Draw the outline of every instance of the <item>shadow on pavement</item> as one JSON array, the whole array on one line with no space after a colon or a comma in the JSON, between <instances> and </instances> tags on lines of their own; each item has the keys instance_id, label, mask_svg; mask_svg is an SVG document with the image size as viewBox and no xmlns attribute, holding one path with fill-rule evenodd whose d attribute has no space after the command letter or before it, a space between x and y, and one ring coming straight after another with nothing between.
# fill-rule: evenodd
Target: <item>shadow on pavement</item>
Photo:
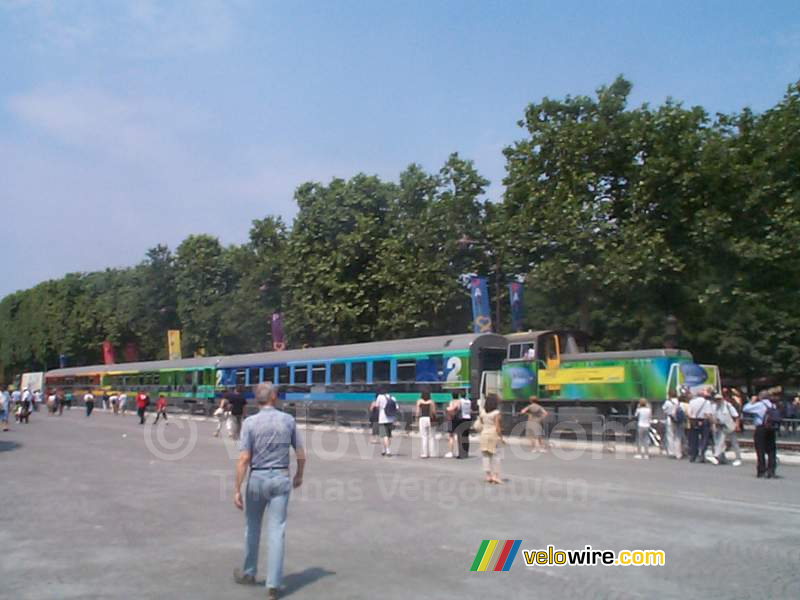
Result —
<instances>
[{"instance_id":1,"label":"shadow on pavement","mask_svg":"<svg viewBox=\"0 0 800 600\"><path fill-rule=\"evenodd\" d=\"M21 445L17 442L13 441L6 441L0 440L0 452L9 451L17 449Z\"/></svg>"},{"instance_id":2,"label":"shadow on pavement","mask_svg":"<svg viewBox=\"0 0 800 600\"><path fill-rule=\"evenodd\" d=\"M285 576L283 581L284 589L282 596L287 596L306 586L311 584L323 578L331 575L335 575L335 571L331 571L318 567L310 567L300 572L290 574Z\"/></svg>"}]
</instances>

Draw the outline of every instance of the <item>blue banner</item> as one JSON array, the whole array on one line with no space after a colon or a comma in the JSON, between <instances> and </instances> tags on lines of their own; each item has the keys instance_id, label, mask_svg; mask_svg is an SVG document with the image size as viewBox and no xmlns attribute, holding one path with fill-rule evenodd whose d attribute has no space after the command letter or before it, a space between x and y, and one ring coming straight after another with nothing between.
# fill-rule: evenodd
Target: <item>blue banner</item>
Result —
<instances>
[{"instance_id":1,"label":"blue banner","mask_svg":"<svg viewBox=\"0 0 800 600\"><path fill-rule=\"evenodd\" d=\"M522 331L523 327L523 287L521 282L513 282L508 285L510 302L512 331L517 332Z\"/></svg>"},{"instance_id":2,"label":"blue banner","mask_svg":"<svg viewBox=\"0 0 800 600\"><path fill-rule=\"evenodd\" d=\"M486 278L474 276L470 278L470 292L472 301L473 323L473 329L474 333L484 333L492 331L492 322L490 314L488 293L487 292Z\"/></svg>"}]
</instances>

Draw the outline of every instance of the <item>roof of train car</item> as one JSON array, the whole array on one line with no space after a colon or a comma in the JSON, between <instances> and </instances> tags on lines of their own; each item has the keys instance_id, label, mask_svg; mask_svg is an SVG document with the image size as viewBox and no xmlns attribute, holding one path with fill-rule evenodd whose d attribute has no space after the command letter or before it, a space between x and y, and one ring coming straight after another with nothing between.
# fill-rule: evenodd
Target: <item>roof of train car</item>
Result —
<instances>
[{"instance_id":1,"label":"roof of train car","mask_svg":"<svg viewBox=\"0 0 800 600\"><path fill-rule=\"evenodd\" d=\"M464 350L469 348L475 340L482 337L495 338L504 346L505 338L498 334L469 334L461 334L407 339L309 348L276 352L269 352L198 358L72 367L48 371L47 376L73 376L113 372L134 372L179 369L222 367L227 368L245 366L340 358L348 358L371 355L440 352L457 349Z\"/></svg>"},{"instance_id":2,"label":"roof of train car","mask_svg":"<svg viewBox=\"0 0 800 600\"><path fill-rule=\"evenodd\" d=\"M335 346L317 347L293 350L236 355L221 358L219 368L246 367L252 365L274 364L301 361L326 360L378 355L424 353L429 352L435 353L453 350L466 350L479 338L495 338L505 347L506 341L504 336L497 334L479 334L470 333L363 343Z\"/></svg>"},{"instance_id":3,"label":"roof of train car","mask_svg":"<svg viewBox=\"0 0 800 600\"><path fill-rule=\"evenodd\" d=\"M516 342L520 340L535 339L542 335L550 333L569 333L579 337L588 337L587 333L581 330L575 329L550 329L546 330L532 330L503 334L507 338L509 342Z\"/></svg>"},{"instance_id":4,"label":"roof of train car","mask_svg":"<svg viewBox=\"0 0 800 600\"><path fill-rule=\"evenodd\" d=\"M122 373L129 372L156 371L161 370L211 368L216 366L221 357L202 357L173 360L167 360L109 364L62 368L48 371L47 375L53 377L86 375L100 373L118 372Z\"/></svg>"},{"instance_id":5,"label":"roof of train car","mask_svg":"<svg viewBox=\"0 0 800 600\"><path fill-rule=\"evenodd\" d=\"M689 351L677 349L661 349L649 349L620 351L598 352L590 352L571 354L562 354L562 362L567 361L592 360L625 359L671 357L677 358L682 357L694 359Z\"/></svg>"}]
</instances>

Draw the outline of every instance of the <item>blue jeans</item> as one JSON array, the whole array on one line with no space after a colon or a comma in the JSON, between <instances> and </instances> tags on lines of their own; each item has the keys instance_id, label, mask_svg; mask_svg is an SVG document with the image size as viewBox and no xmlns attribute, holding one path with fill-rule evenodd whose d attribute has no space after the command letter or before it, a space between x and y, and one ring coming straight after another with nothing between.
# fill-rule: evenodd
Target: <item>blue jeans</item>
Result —
<instances>
[{"instance_id":1,"label":"blue jeans","mask_svg":"<svg viewBox=\"0 0 800 600\"><path fill-rule=\"evenodd\" d=\"M267 510L267 536L268 550L266 586L272 588L280 588L282 580L286 521L291 484L288 470L256 470L250 472L245 497L245 514L246 518L245 541L245 556L243 574L256 576L263 514Z\"/></svg>"}]
</instances>

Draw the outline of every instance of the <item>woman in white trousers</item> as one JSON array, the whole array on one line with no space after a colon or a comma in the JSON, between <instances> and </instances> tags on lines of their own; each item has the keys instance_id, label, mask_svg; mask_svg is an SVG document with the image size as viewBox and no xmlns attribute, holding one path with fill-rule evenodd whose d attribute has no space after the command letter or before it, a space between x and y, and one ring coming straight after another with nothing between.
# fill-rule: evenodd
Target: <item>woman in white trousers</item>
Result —
<instances>
[{"instance_id":1,"label":"woman in white trousers","mask_svg":"<svg viewBox=\"0 0 800 600\"><path fill-rule=\"evenodd\" d=\"M431 457L436 455L434 436L432 425L432 419L435 418L435 403L431 400L429 391L423 391L420 398L416 404L416 414L418 421L422 447L420 457L425 458Z\"/></svg>"}]
</instances>

